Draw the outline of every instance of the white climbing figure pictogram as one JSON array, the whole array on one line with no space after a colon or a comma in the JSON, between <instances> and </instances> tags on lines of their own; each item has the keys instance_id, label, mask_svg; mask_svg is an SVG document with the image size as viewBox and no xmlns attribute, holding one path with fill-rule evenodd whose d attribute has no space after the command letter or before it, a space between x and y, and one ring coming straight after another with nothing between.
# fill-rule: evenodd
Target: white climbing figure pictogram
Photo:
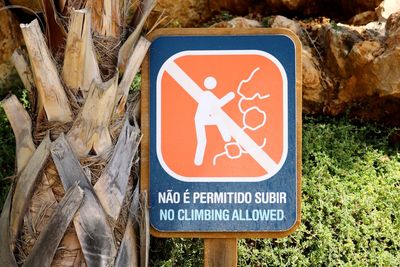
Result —
<instances>
[{"instance_id":1,"label":"white climbing figure pictogram","mask_svg":"<svg viewBox=\"0 0 400 267\"><path fill-rule=\"evenodd\" d=\"M223 119L215 110L217 107L221 108L232 100L235 96L234 92L230 92L220 99L213 94L211 90L215 89L217 82L215 78L209 75L204 81L204 87L209 91L203 91L199 99L197 110L195 114L195 127L196 131L197 143L194 161L195 165L199 166L203 163L204 155L207 143L207 139L205 126L216 125L222 137L225 142L229 142L231 140L231 136L227 127Z\"/></svg>"}]
</instances>

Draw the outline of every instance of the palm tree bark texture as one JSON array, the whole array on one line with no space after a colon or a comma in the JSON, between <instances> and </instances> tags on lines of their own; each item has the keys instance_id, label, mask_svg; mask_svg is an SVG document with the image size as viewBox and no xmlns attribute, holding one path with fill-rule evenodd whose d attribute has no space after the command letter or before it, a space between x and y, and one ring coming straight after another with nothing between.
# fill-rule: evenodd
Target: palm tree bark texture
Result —
<instances>
[{"instance_id":1,"label":"palm tree bark texture","mask_svg":"<svg viewBox=\"0 0 400 267\"><path fill-rule=\"evenodd\" d=\"M7 96L1 103L13 129L16 141L16 174L0 218L0 266L147 266L149 233L145 207L145 192L140 194L138 188L138 149L141 138L138 113L140 102L139 92L129 90L151 43L142 34L142 28L155 4L156 0L129 1L95 0L61 1L41 0L44 21L35 20L27 24L20 25L27 50L17 49L12 56L12 60L30 97L30 109L26 109L14 95Z\"/></svg>"}]
</instances>

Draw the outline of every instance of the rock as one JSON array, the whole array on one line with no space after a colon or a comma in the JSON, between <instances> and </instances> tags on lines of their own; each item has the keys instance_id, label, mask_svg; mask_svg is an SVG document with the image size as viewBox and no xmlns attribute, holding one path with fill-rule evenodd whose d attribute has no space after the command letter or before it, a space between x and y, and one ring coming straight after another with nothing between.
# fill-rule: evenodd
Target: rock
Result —
<instances>
[{"instance_id":1,"label":"rock","mask_svg":"<svg viewBox=\"0 0 400 267\"><path fill-rule=\"evenodd\" d=\"M10 11L2 10L0 14L0 79L0 95L3 95L9 90L17 84L19 80L13 65L10 61L10 58L15 49L22 44L22 35L17 21ZM0 0L0 9L4 3Z\"/></svg>"},{"instance_id":2,"label":"rock","mask_svg":"<svg viewBox=\"0 0 400 267\"><path fill-rule=\"evenodd\" d=\"M352 63L351 65L351 69L356 70L373 61L380 52L382 47L381 43L377 41L364 41L354 44L351 50L348 55L348 61Z\"/></svg>"},{"instance_id":3,"label":"rock","mask_svg":"<svg viewBox=\"0 0 400 267\"><path fill-rule=\"evenodd\" d=\"M353 26L334 22L327 20L310 20L297 22L280 16L274 17L269 20L271 27L282 27L289 28L299 35L303 46L302 55L302 68L303 112L310 114L325 114L334 116L347 113L360 118L383 122L390 125L400 125L400 68L396 67L400 65L400 12L391 15L386 22L372 22L362 26Z\"/></svg>"},{"instance_id":4,"label":"rock","mask_svg":"<svg viewBox=\"0 0 400 267\"><path fill-rule=\"evenodd\" d=\"M377 6L383 1L381 0L355 0L351 1L345 0L333 0L329 1L313 0L271 0L257 1L253 0L249 1L243 0L215 0L210 2L210 6L211 12L216 12L227 11L235 15L244 15L254 11L264 15L292 14L301 14L301 16L329 16L335 19L348 19L356 15L365 11L374 11Z\"/></svg>"},{"instance_id":5,"label":"rock","mask_svg":"<svg viewBox=\"0 0 400 267\"><path fill-rule=\"evenodd\" d=\"M377 6L383 1L381 0L355 0L351 1L347 0L335 0L336 4L338 8L339 9L334 12L343 12L351 17L354 15L361 13L365 11L374 11ZM332 7L330 5L331 1L327 2L323 1L318 1L328 9Z\"/></svg>"},{"instance_id":6,"label":"rock","mask_svg":"<svg viewBox=\"0 0 400 267\"><path fill-rule=\"evenodd\" d=\"M375 11L365 11L354 16L349 20L349 24L354 25L360 26L361 25L365 25L378 19L378 17Z\"/></svg>"},{"instance_id":7,"label":"rock","mask_svg":"<svg viewBox=\"0 0 400 267\"><path fill-rule=\"evenodd\" d=\"M348 79L341 82L339 89L338 99L343 102L354 102L373 95L384 97L391 96L396 98L400 96L400 69L397 67L400 63L400 47L398 47L398 43L390 42L386 44L378 39L373 40L363 40L358 42L353 45L345 60L352 67L348 69L348 74L352 75Z\"/></svg>"},{"instance_id":8,"label":"rock","mask_svg":"<svg viewBox=\"0 0 400 267\"><path fill-rule=\"evenodd\" d=\"M385 23L376 23L358 27L342 24L327 23L318 27L308 27L309 35L316 37L317 43L313 45L303 42L303 111L307 113L317 113L321 111L328 115L337 115L347 113L362 118L399 126L400 96L400 49L400 12L391 15L388 19L385 27ZM317 57L312 55L322 55Z\"/></svg>"},{"instance_id":9,"label":"rock","mask_svg":"<svg viewBox=\"0 0 400 267\"><path fill-rule=\"evenodd\" d=\"M380 96L387 96L400 97L400 49L399 45L394 47L388 47L384 53L374 59L374 61L365 68L365 73L362 74L360 78L363 79L362 83L364 84L369 81L371 82L367 88L369 92L378 94ZM367 74L369 77L368 81L366 78Z\"/></svg>"},{"instance_id":10,"label":"rock","mask_svg":"<svg viewBox=\"0 0 400 267\"><path fill-rule=\"evenodd\" d=\"M388 19L390 15L396 12L400 11L400 0L384 0L384 1L380 3L380 5L376 8L376 12L379 18L379 19L384 21Z\"/></svg>"},{"instance_id":11,"label":"rock","mask_svg":"<svg viewBox=\"0 0 400 267\"><path fill-rule=\"evenodd\" d=\"M301 6L301 5L305 5L307 3L311 1L294 0L282 0L283 5L287 7L290 10L295 10Z\"/></svg>"},{"instance_id":12,"label":"rock","mask_svg":"<svg viewBox=\"0 0 400 267\"><path fill-rule=\"evenodd\" d=\"M335 19L348 19L356 15L365 11L373 11L380 4L382 0L372 0L368 1L362 0L356 0L352 1L344 0L323 1L319 0L264 0L266 13L271 14L302 14L302 16L328 16Z\"/></svg>"},{"instance_id":13,"label":"rock","mask_svg":"<svg viewBox=\"0 0 400 267\"><path fill-rule=\"evenodd\" d=\"M321 69L318 60L313 56L310 47L304 47L302 51L302 81L303 85L302 88L303 100L307 101L305 107L309 113L313 113L313 108L308 107L310 104L319 106L324 103L323 93L322 78Z\"/></svg>"},{"instance_id":14,"label":"rock","mask_svg":"<svg viewBox=\"0 0 400 267\"><path fill-rule=\"evenodd\" d=\"M353 64L347 60L347 57L354 44L360 41L361 37L358 32L352 30L346 27L343 27L339 25L335 25L333 26L329 25L322 31L325 31L326 57L325 63L325 67L333 73L336 73L341 78L345 78L350 76L349 70Z\"/></svg>"},{"instance_id":15,"label":"rock","mask_svg":"<svg viewBox=\"0 0 400 267\"><path fill-rule=\"evenodd\" d=\"M375 21L369 23L363 27L360 28L361 30L362 31L375 34L377 38L378 37L381 38L385 37L386 33L385 26L386 28L386 22L383 22Z\"/></svg>"},{"instance_id":16,"label":"rock","mask_svg":"<svg viewBox=\"0 0 400 267\"><path fill-rule=\"evenodd\" d=\"M282 16L271 17L268 22L272 28L289 28L299 36L303 46L302 55L302 74L303 112L310 114L317 114L338 115L348 112L365 119L383 120L387 123L395 123L387 117L397 118L398 109L394 103L400 103L400 68L396 67L400 65L400 12L391 15L386 24L376 22L361 26L352 26L344 24L337 24L328 20L316 21L311 21L309 26L305 21L300 23ZM236 18L228 22L219 23L215 26L234 27L234 21L248 21L242 18ZM371 112L382 104L382 110ZM396 124L400 125L400 121Z\"/></svg>"},{"instance_id":17,"label":"rock","mask_svg":"<svg viewBox=\"0 0 400 267\"><path fill-rule=\"evenodd\" d=\"M299 24L298 23L283 16L277 16L270 21L270 27L273 28L285 28L289 29L299 36L303 35L302 34L302 30Z\"/></svg>"},{"instance_id":18,"label":"rock","mask_svg":"<svg viewBox=\"0 0 400 267\"><path fill-rule=\"evenodd\" d=\"M395 45L400 43L400 11L395 13L394 13L389 17L385 26L387 41L386 39L386 44L389 46L395 46Z\"/></svg>"},{"instance_id":19,"label":"rock","mask_svg":"<svg viewBox=\"0 0 400 267\"><path fill-rule=\"evenodd\" d=\"M161 17L167 17L161 25L161 26L176 27L193 27L199 23L203 23L211 18L211 12L207 0L182 0L177 2L176 0L158 0L157 4L149 18L148 23L149 25L153 25L155 21Z\"/></svg>"},{"instance_id":20,"label":"rock","mask_svg":"<svg viewBox=\"0 0 400 267\"><path fill-rule=\"evenodd\" d=\"M217 23L211 26L213 28L251 28L260 27L262 26L261 23L255 20L252 20L241 17L237 17L229 21L225 21Z\"/></svg>"},{"instance_id":21,"label":"rock","mask_svg":"<svg viewBox=\"0 0 400 267\"><path fill-rule=\"evenodd\" d=\"M302 17L317 16L328 16L338 21L346 21L352 17L363 12L368 11L373 12L363 14L365 22L368 16L372 15L376 7L380 4L382 0L353 0L355 1L341 0L324 1L318 0L266 0L262 1L250 0L216 0L212 1L204 0L159 0L157 5L151 17L150 26L161 16L167 16L162 26L168 25L170 27L192 27L205 22L217 14L225 12L233 16L242 16L250 13L259 14L263 16L280 15L278 14L301 15ZM361 18L358 19L361 24Z\"/></svg>"}]
</instances>

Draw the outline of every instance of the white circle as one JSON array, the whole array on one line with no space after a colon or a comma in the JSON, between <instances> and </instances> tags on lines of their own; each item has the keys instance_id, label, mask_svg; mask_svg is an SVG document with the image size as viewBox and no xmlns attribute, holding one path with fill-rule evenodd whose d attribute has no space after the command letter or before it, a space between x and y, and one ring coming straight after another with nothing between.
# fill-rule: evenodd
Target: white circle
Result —
<instances>
[{"instance_id":1,"label":"white circle","mask_svg":"<svg viewBox=\"0 0 400 267\"><path fill-rule=\"evenodd\" d=\"M208 76L204 81L204 85L207 89L211 90L215 88L217 84L217 80L212 76Z\"/></svg>"}]
</instances>

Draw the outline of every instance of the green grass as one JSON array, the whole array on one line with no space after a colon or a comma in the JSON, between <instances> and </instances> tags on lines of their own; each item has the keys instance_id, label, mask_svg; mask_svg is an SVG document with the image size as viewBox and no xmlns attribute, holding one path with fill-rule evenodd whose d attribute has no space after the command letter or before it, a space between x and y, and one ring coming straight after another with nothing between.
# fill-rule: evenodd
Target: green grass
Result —
<instances>
[{"instance_id":1,"label":"green grass","mask_svg":"<svg viewBox=\"0 0 400 267\"><path fill-rule=\"evenodd\" d=\"M239 245L239 266L397 266L400 261L400 194L400 153L388 145L390 130L371 125L356 126L345 120L318 120L307 118L304 123L303 132L303 215L301 227L290 237L279 239L240 240Z\"/></svg>"},{"instance_id":2,"label":"green grass","mask_svg":"<svg viewBox=\"0 0 400 267\"><path fill-rule=\"evenodd\" d=\"M0 210L2 210L3 204L7 196L11 181L8 177L14 174L15 166L15 141L13 133L10 125L5 115L4 110L0 107Z\"/></svg>"},{"instance_id":3,"label":"green grass","mask_svg":"<svg viewBox=\"0 0 400 267\"><path fill-rule=\"evenodd\" d=\"M302 224L296 232L287 238L277 239L244 239L239 241L238 248L239 253L238 266L398 266L400 259L400 155L398 150L389 146L388 138L392 130L372 125L356 125L345 119L311 118L306 117L303 124L303 183ZM203 257L200 240L191 241L186 239L152 239L152 266L203 266L201 261Z\"/></svg>"},{"instance_id":4,"label":"green grass","mask_svg":"<svg viewBox=\"0 0 400 267\"><path fill-rule=\"evenodd\" d=\"M389 145L389 137L393 129L385 128L369 124L354 124L347 119L315 118L305 117L303 125L303 165L302 224L296 232L287 238L277 239L244 239L239 241L238 248L239 253L238 266L398 266L400 259L400 155L399 149ZM152 238L151 253L151 266L202 266L203 252L202 241L198 239L162 239ZM7 176L12 175L14 171L14 137L2 110L0 110L0 184L0 206L2 206L10 183L2 179Z\"/></svg>"},{"instance_id":5,"label":"green grass","mask_svg":"<svg viewBox=\"0 0 400 267\"><path fill-rule=\"evenodd\" d=\"M9 190L12 180L10 177L15 174L15 140L12 129L2 107L0 105L0 211L1 211ZM17 96L25 108L29 108L28 94L26 90L21 90L22 86L21 81L17 80L15 82L15 87L11 88L11 92ZM0 100L4 99L5 95L1 95Z\"/></svg>"},{"instance_id":6,"label":"green grass","mask_svg":"<svg viewBox=\"0 0 400 267\"><path fill-rule=\"evenodd\" d=\"M168 267L177 266L192 267L203 266L203 243L201 239L187 239L179 238L169 239L165 239L151 238L150 262L150 266L159 266Z\"/></svg>"}]
</instances>

